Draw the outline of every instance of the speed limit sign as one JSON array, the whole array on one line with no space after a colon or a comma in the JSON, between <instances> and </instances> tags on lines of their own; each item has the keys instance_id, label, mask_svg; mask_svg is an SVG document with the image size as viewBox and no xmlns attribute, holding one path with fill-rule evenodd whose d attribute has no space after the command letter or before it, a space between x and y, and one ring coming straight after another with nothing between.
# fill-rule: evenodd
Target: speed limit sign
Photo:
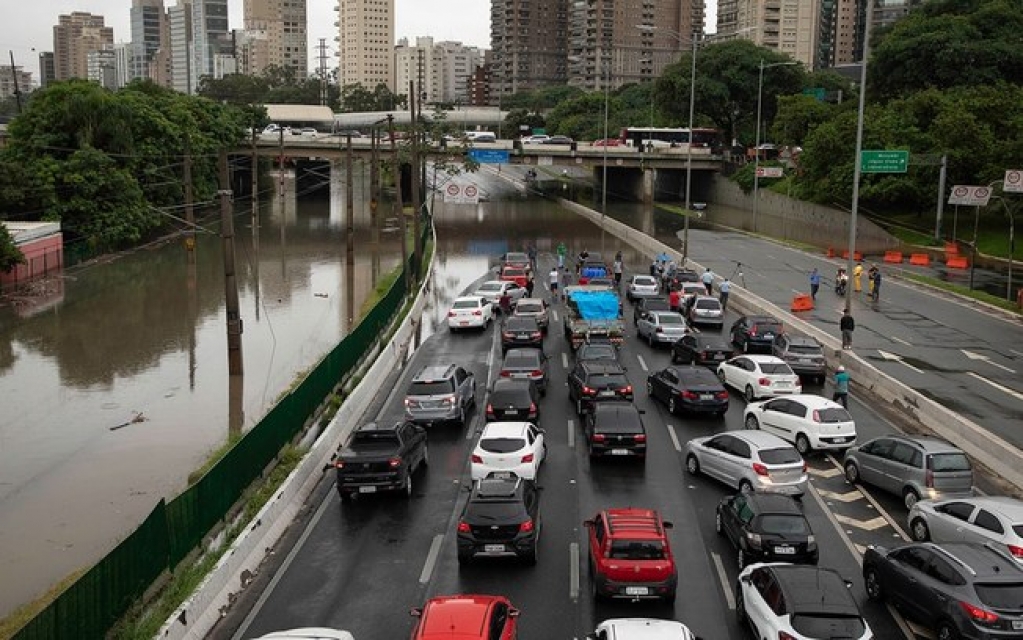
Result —
<instances>
[{"instance_id":1,"label":"speed limit sign","mask_svg":"<svg viewBox=\"0 0 1023 640\"><path fill-rule=\"evenodd\" d=\"M465 196L470 199L477 197L478 193L477 187L473 185L467 185L464 190Z\"/></svg>"},{"instance_id":2,"label":"speed limit sign","mask_svg":"<svg viewBox=\"0 0 1023 640\"><path fill-rule=\"evenodd\" d=\"M446 191L449 196L454 197L458 197L460 190L460 185L453 183L447 186Z\"/></svg>"},{"instance_id":3,"label":"speed limit sign","mask_svg":"<svg viewBox=\"0 0 1023 640\"><path fill-rule=\"evenodd\" d=\"M1003 185L1003 191L1009 193L1023 193L1023 170L1006 170Z\"/></svg>"}]
</instances>

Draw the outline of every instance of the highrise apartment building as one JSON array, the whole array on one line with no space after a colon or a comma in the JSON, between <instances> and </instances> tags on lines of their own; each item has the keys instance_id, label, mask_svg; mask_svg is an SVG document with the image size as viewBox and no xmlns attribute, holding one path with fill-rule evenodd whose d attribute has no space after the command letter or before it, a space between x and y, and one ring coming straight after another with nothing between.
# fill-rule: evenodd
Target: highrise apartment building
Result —
<instances>
[{"instance_id":1,"label":"highrise apartment building","mask_svg":"<svg viewBox=\"0 0 1023 640\"><path fill-rule=\"evenodd\" d=\"M406 93L395 86L394 63L395 21L395 0L338 0L339 25L339 77L341 86L359 84L371 91L379 84L383 84L396 93Z\"/></svg>"},{"instance_id":2,"label":"highrise apartment building","mask_svg":"<svg viewBox=\"0 0 1023 640\"><path fill-rule=\"evenodd\" d=\"M170 58L170 85L174 90L184 93L190 94L194 93L198 83L198 78L193 69L192 12L191 2L187 0L178 0L178 5L168 8L168 23Z\"/></svg>"},{"instance_id":3,"label":"highrise apartment building","mask_svg":"<svg viewBox=\"0 0 1023 640\"><path fill-rule=\"evenodd\" d=\"M718 4L717 33L719 38L743 38L752 40L755 44L787 54L812 69L818 58L818 28L821 17L821 0L723 0Z\"/></svg>"},{"instance_id":4,"label":"highrise apartment building","mask_svg":"<svg viewBox=\"0 0 1023 640\"><path fill-rule=\"evenodd\" d=\"M132 0L132 5L130 11L131 33L131 59L129 63L129 79L150 78L155 74L156 69L150 69L155 63L156 55L162 44L166 17L163 0Z\"/></svg>"},{"instance_id":5,"label":"highrise apartment building","mask_svg":"<svg viewBox=\"0 0 1023 640\"><path fill-rule=\"evenodd\" d=\"M56 80L66 80L72 78L88 78L88 54L92 51L99 51L113 46L113 28L104 26L104 17L85 12L74 12L69 15L60 15L53 29L54 49L54 76Z\"/></svg>"},{"instance_id":6,"label":"highrise apartment building","mask_svg":"<svg viewBox=\"0 0 1023 640\"><path fill-rule=\"evenodd\" d=\"M40 88L44 88L55 81L55 58L53 52L44 51L39 53L39 74Z\"/></svg>"},{"instance_id":7,"label":"highrise apartment building","mask_svg":"<svg viewBox=\"0 0 1023 640\"><path fill-rule=\"evenodd\" d=\"M594 0L590 2L573 2L569 9L569 31L567 51L568 84L590 91L603 88L605 84L614 89L624 84L650 81L659 76L665 67L678 61L679 52L691 49L693 38L700 39L703 33L704 11L703 0Z\"/></svg>"},{"instance_id":8,"label":"highrise apartment building","mask_svg":"<svg viewBox=\"0 0 1023 640\"><path fill-rule=\"evenodd\" d=\"M408 93L409 81L415 82L420 95L427 103L444 102L466 105L470 103L470 80L475 70L483 61L483 51L475 47L466 46L460 42L447 41L435 43L432 37L418 37L414 46L409 46L407 38L401 39L395 49L396 93Z\"/></svg>"},{"instance_id":9,"label":"highrise apartment building","mask_svg":"<svg viewBox=\"0 0 1023 640\"><path fill-rule=\"evenodd\" d=\"M269 65L294 69L298 78L304 78L308 72L307 0L244 0L244 28L247 33L247 63L239 66L245 73L258 74Z\"/></svg>"},{"instance_id":10,"label":"highrise apartment building","mask_svg":"<svg viewBox=\"0 0 1023 640\"><path fill-rule=\"evenodd\" d=\"M15 96L16 94L25 95L32 91L32 73L26 71L20 66L11 66L0 66L0 99L7 99Z\"/></svg>"},{"instance_id":11,"label":"highrise apartment building","mask_svg":"<svg viewBox=\"0 0 1023 640\"><path fill-rule=\"evenodd\" d=\"M567 64L568 14L574 0L491 0L492 93L497 97L539 87L563 84L567 81Z\"/></svg>"},{"instance_id":12,"label":"highrise apartment building","mask_svg":"<svg viewBox=\"0 0 1023 640\"><path fill-rule=\"evenodd\" d=\"M217 72L220 67L220 58L232 48L231 35L228 28L228 0L191 0L192 46L192 63L191 74L196 86L200 77L207 75L218 77Z\"/></svg>"}]
</instances>

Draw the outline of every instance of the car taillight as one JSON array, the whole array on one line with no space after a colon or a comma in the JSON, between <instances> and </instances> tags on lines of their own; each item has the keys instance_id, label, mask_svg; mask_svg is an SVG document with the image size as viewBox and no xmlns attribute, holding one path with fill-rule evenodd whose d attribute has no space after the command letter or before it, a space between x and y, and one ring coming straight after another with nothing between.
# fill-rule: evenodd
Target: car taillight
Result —
<instances>
[{"instance_id":1,"label":"car taillight","mask_svg":"<svg viewBox=\"0 0 1023 640\"><path fill-rule=\"evenodd\" d=\"M537 412L537 406L535 403L531 403L529 408L529 412L531 416L535 415Z\"/></svg>"},{"instance_id":2,"label":"car taillight","mask_svg":"<svg viewBox=\"0 0 1023 640\"><path fill-rule=\"evenodd\" d=\"M450 317L455 317L457 314L452 310L453 311L449 311L447 315L450 319Z\"/></svg>"},{"instance_id":3,"label":"car taillight","mask_svg":"<svg viewBox=\"0 0 1023 640\"><path fill-rule=\"evenodd\" d=\"M530 453L530 454L523 455L521 459L521 463L530 463L534 461L534 454Z\"/></svg>"},{"instance_id":4,"label":"car taillight","mask_svg":"<svg viewBox=\"0 0 1023 640\"><path fill-rule=\"evenodd\" d=\"M757 333L757 331L756 327L752 327L754 328L751 328L749 333L750 337L756 337Z\"/></svg>"},{"instance_id":5,"label":"car taillight","mask_svg":"<svg viewBox=\"0 0 1023 640\"><path fill-rule=\"evenodd\" d=\"M482 315L482 311L477 309L477 310L473 312L473 315L476 316L480 316Z\"/></svg>"},{"instance_id":6,"label":"car taillight","mask_svg":"<svg viewBox=\"0 0 1023 640\"><path fill-rule=\"evenodd\" d=\"M758 385L763 386L770 386L771 384L770 378L762 377L758 379Z\"/></svg>"},{"instance_id":7,"label":"car taillight","mask_svg":"<svg viewBox=\"0 0 1023 640\"><path fill-rule=\"evenodd\" d=\"M688 390L683 390L680 395L686 399L694 400L698 398L698 394L692 391Z\"/></svg>"},{"instance_id":8,"label":"car taillight","mask_svg":"<svg viewBox=\"0 0 1023 640\"><path fill-rule=\"evenodd\" d=\"M543 375L543 371L539 369L534 369L536 370L531 371L530 375L533 377L542 377Z\"/></svg>"},{"instance_id":9,"label":"car taillight","mask_svg":"<svg viewBox=\"0 0 1023 640\"><path fill-rule=\"evenodd\" d=\"M401 465L402 461L400 457L392 457L388 459L388 464L390 468L397 468Z\"/></svg>"},{"instance_id":10,"label":"car taillight","mask_svg":"<svg viewBox=\"0 0 1023 640\"><path fill-rule=\"evenodd\" d=\"M644 434L636 434L634 437L634 442L639 443L645 443L647 438L648 437Z\"/></svg>"},{"instance_id":11,"label":"car taillight","mask_svg":"<svg viewBox=\"0 0 1023 640\"><path fill-rule=\"evenodd\" d=\"M996 624L999 619L998 615L994 613L981 608L964 601L958 603L965 613L974 621L982 624L991 625Z\"/></svg>"},{"instance_id":12,"label":"car taillight","mask_svg":"<svg viewBox=\"0 0 1023 640\"><path fill-rule=\"evenodd\" d=\"M456 400L455 396L453 395L443 397L441 401L447 404L454 404Z\"/></svg>"},{"instance_id":13,"label":"car taillight","mask_svg":"<svg viewBox=\"0 0 1023 640\"><path fill-rule=\"evenodd\" d=\"M763 476L769 476L769 472L765 464L754 462L752 466L753 471L758 475Z\"/></svg>"},{"instance_id":14,"label":"car taillight","mask_svg":"<svg viewBox=\"0 0 1023 640\"><path fill-rule=\"evenodd\" d=\"M487 417L495 417L495 414L494 409L492 404L488 403L486 407L486 413Z\"/></svg>"},{"instance_id":15,"label":"car taillight","mask_svg":"<svg viewBox=\"0 0 1023 640\"><path fill-rule=\"evenodd\" d=\"M504 338L509 339L513 339L515 334L511 332L503 332L502 334Z\"/></svg>"},{"instance_id":16,"label":"car taillight","mask_svg":"<svg viewBox=\"0 0 1023 640\"><path fill-rule=\"evenodd\" d=\"M457 528L458 533L471 533L471 529L469 525L463 521L459 521Z\"/></svg>"},{"instance_id":17,"label":"car taillight","mask_svg":"<svg viewBox=\"0 0 1023 640\"><path fill-rule=\"evenodd\" d=\"M808 471L808 467L807 463L804 458L802 466L802 471L803 473L807 473Z\"/></svg>"},{"instance_id":18,"label":"car taillight","mask_svg":"<svg viewBox=\"0 0 1023 640\"><path fill-rule=\"evenodd\" d=\"M534 523L532 519L528 519L520 524L519 529L520 532L525 533L530 532L534 530Z\"/></svg>"},{"instance_id":19,"label":"car taillight","mask_svg":"<svg viewBox=\"0 0 1023 640\"><path fill-rule=\"evenodd\" d=\"M594 434L591 438L593 442L597 442L602 443L606 440L605 435L601 434Z\"/></svg>"},{"instance_id":20,"label":"car taillight","mask_svg":"<svg viewBox=\"0 0 1023 640\"><path fill-rule=\"evenodd\" d=\"M797 640L794 636L784 631L779 631L778 636L778 640Z\"/></svg>"},{"instance_id":21,"label":"car taillight","mask_svg":"<svg viewBox=\"0 0 1023 640\"><path fill-rule=\"evenodd\" d=\"M657 333L663 333L663 328L659 326L655 329L656 334Z\"/></svg>"},{"instance_id":22,"label":"car taillight","mask_svg":"<svg viewBox=\"0 0 1023 640\"><path fill-rule=\"evenodd\" d=\"M541 336L541 332L537 331L536 332L532 332L531 335L532 338L540 338Z\"/></svg>"},{"instance_id":23,"label":"car taillight","mask_svg":"<svg viewBox=\"0 0 1023 640\"><path fill-rule=\"evenodd\" d=\"M1011 545L1007 545L1008 549L1012 555L1018 559L1023 559L1023 547L1018 546L1009 544Z\"/></svg>"},{"instance_id":24,"label":"car taillight","mask_svg":"<svg viewBox=\"0 0 1023 640\"><path fill-rule=\"evenodd\" d=\"M503 370L500 372L500 376L503 377L510 377L511 373L511 372L507 370Z\"/></svg>"},{"instance_id":25,"label":"car taillight","mask_svg":"<svg viewBox=\"0 0 1023 640\"><path fill-rule=\"evenodd\" d=\"M582 393L586 395L595 395L596 393L596 389L589 387L584 385L581 390Z\"/></svg>"},{"instance_id":26,"label":"car taillight","mask_svg":"<svg viewBox=\"0 0 1023 640\"><path fill-rule=\"evenodd\" d=\"M727 400L729 397L727 390L722 390L724 391L719 391L715 393L715 398L725 400Z\"/></svg>"},{"instance_id":27,"label":"car taillight","mask_svg":"<svg viewBox=\"0 0 1023 640\"><path fill-rule=\"evenodd\" d=\"M404 403L406 407L412 407L417 405L418 403L412 399L406 398L405 397L404 402Z\"/></svg>"},{"instance_id":28,"label":"car taillight","mask_svg":"<svg viewBox=\"0 0 1023 640\"><path fill-rule=\"evenodd\" d=\"M621 388L621 393L625 395L629 395L633 393L633 388L631 385L627 385L627 386L622 389Z\"/></svg>"},{"instance_id":29,"label":"car taillight","mask_svg":"<svg viewBox=\"0 0 1023 640\"><path fill-rule=\"evenodd\" d=\"M345 464L345 462L341 460L338 460L334 462L334 467L338 469L340 469L344 468Z\"/></svg>"},{"instance_id":30,"label":"car taillight","mask_svg":"<svg viewBox=\"0 0 1023 640\"><path fill-rule=\"evenodd\" d=\"M478 455L474 454L471 457L471 462L477 464L482 464L483 462L482 458Z\"/></svg>"},{"instance_id":31,"label":"car taillight","mask_svg":"<svg viewBox=\"0 0 1023 640\"><path fill-rule=\"evenodd\" d=\"M821 419L820 414L818 410L813 410L812 415L812 420L815 422L820 423Z\"/></svg>"},{"instance_id":32,"label":"car taillight","mask_svg":"<svg viewBox=\"0 0 1023 640\"><path fill-rule=\"evenodd\" d=\"M925 486L928 488L934 488L934 475L933 470L929 469L925 473Z\"/></svg>"}]
</instances>

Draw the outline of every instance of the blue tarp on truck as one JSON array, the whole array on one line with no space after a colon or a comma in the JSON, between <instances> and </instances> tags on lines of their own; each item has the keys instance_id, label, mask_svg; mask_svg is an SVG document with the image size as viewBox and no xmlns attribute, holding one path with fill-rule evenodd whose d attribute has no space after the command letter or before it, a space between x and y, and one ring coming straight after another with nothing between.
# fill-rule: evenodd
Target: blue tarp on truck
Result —
<instances>
[{"instance_id":1,"label":"blue tarp on truck","mask_svg":"<svg viewBox=\"0 0 1023 640\"><path fill-rule=\"evenodd\" d=\"M619 318L619 298L613 291L588 291L569 291L569 298L578 311L579 317L586 321L599 320L611 320Z\"/></svg>"}]
</instances>

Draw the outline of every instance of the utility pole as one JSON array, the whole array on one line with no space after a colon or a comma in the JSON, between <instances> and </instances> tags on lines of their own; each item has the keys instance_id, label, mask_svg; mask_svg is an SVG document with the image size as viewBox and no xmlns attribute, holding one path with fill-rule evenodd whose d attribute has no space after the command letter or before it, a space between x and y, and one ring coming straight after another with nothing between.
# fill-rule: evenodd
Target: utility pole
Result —
<instances>
[{"instance_id":1,"label":"utility pole","mask_svg":"<svg viewBox=\"0 0 1023 640\"><path fill-rule=\"evenodd\" d=\"M387 114L388 127L392 157L395 186L395 201L394 205L398 215L401 243L402 261L404 277L404 283L406 292L410 291L410 275L408 265L407 226L403 210L401 181L401 169L394 134L394 121L393 114Z\"/></svg>"},{"instance_id":2,"label":"utility pole","mask_svg":"<svg viewBox=\"0 0 1023 640\"><path fill-rule=\"evenodd\" d=\"M251 223L254 237L258 237L259 217L258 190L258 169L259 165L256 145L258 134L255 127L253 127L251 143Z\"/></svg>"},{"instance_id":3,"label":"utility pole","mask_svg":"<svg viewBox=\"0 0 1023 640\"><path fill-rule=\"evenodd\" d=\"M937 208L935 230L934 235L934 239L940 241L941 239L941 230L945 196L947 168L947 155L942 154L940 163L939 182Z\"/></svg>"},{"instance_id":4,"label":"utility pole","mask_svg":"<svg viewBox=\"0 0 1023 640\"><path fill-rule=\"evenodd\" d=\"M375 229L377 225L377 215L379 199L379 150L380 146L379 133L379 127L375 124L371 130L371 153L370 176L370 201L371 224Z\"/></svg>"},{"instance_id":5,"label":"utility pole","mask_svg":"<svg viewBox=\"0 0 1023 640\"><path fill-rule=\"evenodd\" d=\"M225 303L229 374L233 376L244 375L243 367L241 337L243 329L240 315L238 290L235 269L234 228L231 201L230 176L226 149L221 151L219 155L220 175L221 233L223 249L225 284Z\"/></svg>"},{"instance_id":6,"label":"utility pole","mask_svg":"<svg viewBox=\"0 0 1023 640\"><path fill-rule=\"evenodd\" d=\"M354 192L353 149L351 131L346 136L346 224L346 246L347 254L346 256L349 269L353 268L354 262Z\"/></svg>"},{"instance_id":7,"label":"utility pole","mask_svg":"<svg viewBox=\"0 0 1023 640\"><path fill-rule=\"evenodd\" d=\"M185 139L185 155L183 161L183 172L185 217L188 227L186 239L186 249L188 253L188 259L190 263L195 261L195 222L193 202L193 191L192 162L190 140L186 134Z\"/></svg>"},{"instance_id":8,"label":"utility pole","mask_svg":"<svg viewBox=\"0 0 1023 640\"><path fill-rule=\"evenodd\" d=\"M14 93L16 100L18 116L22 113L21 93L19 89L17 74L15 69L15 65L13 53L13 50L9 50L11 68L10 66L13 83Z\"/></svg>"},{"instance_id":9,"label":"utility pole","mask_svg":"<svg viewBox=\"0 0 1023 640\"><path fill-rule=\"evenodd\" d=\"M419 167L420 157L417 110L417 96L415 92L415 85L411 80L409 84L411 115L412 119L411 178L413 217L413 248L414 270L417 282L421 265L420 228L421 194L420 189L420 172ZM421 101L418 106L421 110Z\"/></svg>"}]
</instances>

